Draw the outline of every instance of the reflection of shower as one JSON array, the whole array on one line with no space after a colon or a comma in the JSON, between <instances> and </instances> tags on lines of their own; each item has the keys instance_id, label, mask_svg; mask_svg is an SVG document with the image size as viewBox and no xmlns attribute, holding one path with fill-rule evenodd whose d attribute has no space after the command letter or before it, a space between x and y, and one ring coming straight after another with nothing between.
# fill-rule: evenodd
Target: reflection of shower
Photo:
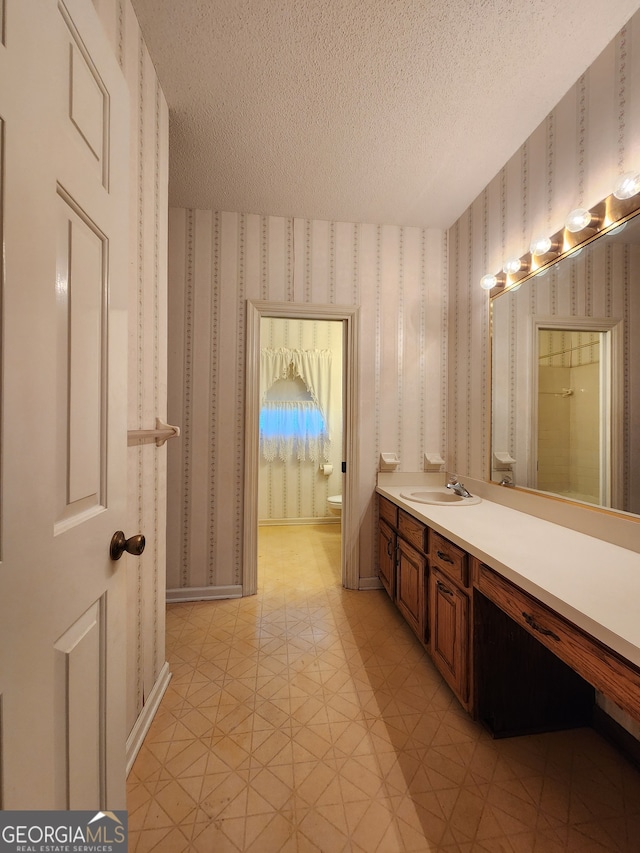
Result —
<instances>
[{"instance_id":1,"label":"reflection of shower","mask_svg":"<svg viewBox=\"0 0 640 853\"><path fill-rule=\"evenodd\" d=\"M539 489L590 503L607 505L609 501L609 443L608 404L609 388L607 348L601 331L563 328L541 329L538 340L537 413L537 484Z\"/></svg>"}]
</instances>

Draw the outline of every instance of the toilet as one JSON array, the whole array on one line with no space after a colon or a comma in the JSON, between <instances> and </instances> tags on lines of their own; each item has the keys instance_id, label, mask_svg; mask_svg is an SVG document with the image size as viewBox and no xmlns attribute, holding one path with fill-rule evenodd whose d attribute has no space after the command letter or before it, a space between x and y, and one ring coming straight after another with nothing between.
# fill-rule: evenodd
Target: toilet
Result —
<instances>
[{"instance_id":1,"label":"toilet","mask_svg":"<svg viewBox=\"0 0 640 853\"><path fill-rule=\"evenodd\" d=\"M342 495L336 495L327 497L327 506L330 514L340 516L342 507Z\"/></svg>"}]
</instances>

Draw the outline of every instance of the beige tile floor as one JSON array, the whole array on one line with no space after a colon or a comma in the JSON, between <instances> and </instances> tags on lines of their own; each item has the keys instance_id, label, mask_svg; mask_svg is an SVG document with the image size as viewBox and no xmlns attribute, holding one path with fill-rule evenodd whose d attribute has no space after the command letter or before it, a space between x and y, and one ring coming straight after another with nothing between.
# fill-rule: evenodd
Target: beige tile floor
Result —
<instances>
[{"instance_id":1,"label":"beige tile floor","mask_svg":"<svg viewBox=\"0 0 640 853\"><path fill-rule=\"evenodd\" d=\"M261 853L374 853L456 851L549 851L640 851L640 773L590 729L494 741L464 713L383 591L352 592L340 588L339 534L335 525L262 529L260 533L260 593L247 599L173 605L168 608L167 647L173 678L128 780L131 853L195 851L201 853L252 852Z\"/></svg>"}]
</instances>

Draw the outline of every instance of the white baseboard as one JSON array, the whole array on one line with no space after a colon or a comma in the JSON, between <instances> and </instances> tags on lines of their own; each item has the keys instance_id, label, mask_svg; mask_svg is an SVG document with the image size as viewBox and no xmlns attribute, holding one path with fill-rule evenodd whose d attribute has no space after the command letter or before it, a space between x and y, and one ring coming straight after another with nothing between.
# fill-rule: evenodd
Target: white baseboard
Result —
<instances>
[{"instance_id":1,"label":"white baseboard","mask_svg":"<svg viewBox=\"0 0 640 853\"><path fill-rule=\"evenodd\" d=\"M359 583L358 589L361 590L382 589L383 585L378 577L371 577L367 578L360 578Z\"/></svg>"},{"instance_id":2,"label":"white baseboard","mask_svg":"<svg viewBox=\"0 0 640 853\"><path fill-rule=\"evenodd\" d=\"M228 585L226 586L190 587L170 589L166 589L166 603L189 602L235 598L242 597L242 585Z\"/></svg>"},{"instance_id":3,"label":"white baseboard","mask_svg":"<svg viewBox=\"0 0 640 853\"><path fill-rule=\"evenodd\" d=\"M263 519L258 522L258 526L280 526L303 525L332 524L340 524L341 520L341 516L328 516L324 517L293 518L273 519Z\"/></svg>"},{"instance_id":4,"label":"white baseboard","mask_svg":"<svg viewBox=\"0 0 640 853\"><path fill-rule=\"evenodd\" d=\"M165 662L153 687L126 741L126 772L128 776L146 735L150 727L171 678L168 662Z\"/></svg>"}]
</instances>

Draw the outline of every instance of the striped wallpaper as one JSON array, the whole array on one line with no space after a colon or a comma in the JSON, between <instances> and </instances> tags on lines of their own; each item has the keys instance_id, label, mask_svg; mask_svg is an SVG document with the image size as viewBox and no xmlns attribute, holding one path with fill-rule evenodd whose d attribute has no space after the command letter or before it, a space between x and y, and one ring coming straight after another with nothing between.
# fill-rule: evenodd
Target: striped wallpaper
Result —
<instances>
[{"instance_id":1,"label":"striped wallpaper","mask_svg":"<svg viewBox=\"0 0 640 853\"><path fill-rule=\"evenodd\" d=\"M375 577L375 480L380 451L397 452L405 471L421 470L424 450L446 451L444 419L446 382L445 347L445 238L439 230L295 219L238 213L172 209L169 224L169 419L183 428L183 439L169 448L168 589L209 588L212 593L238 587L242 578L245 334L246 300L361 306L359 450L361 478L359 486L361 578Z\"/></svg>"},{"instance_id":2,"label":"striped wallpaper","mask_svg":"<svg viewBox=\"0 0 640 853\"><path fill-rule=\"evenodd\" d=\"M560 229L569 211L580 205L590 207L611 193L618 175L625 171L640 168L640 12L636 14L470 206L449 231L449 286L448 345L449 373L447 423L449 463L459 474L484 479L488 471L490 390L488 380L489 343L487 297L478 284L483 274L498 272L508 257L525 255L534 236L549 235Z\"/></svg>"},{"instance_id":3,"label":"striped wallpaper","mask_svg":"<svg viewBox=\"0 0 640 853\"><path fill-rule=\"evenodd\" d=\"M166 416L166 383L167 265L168 109L129 0L93 0L129 86L131 155L130 214L130 242L128 420L128 429L155 428L155 416ZM127 643L127 717L129 732L133 728L165 667L166 485L166 449L159 449L153 443L128 447L128 535L141 532L147 537L144 554L138 559L125 554L128 582Z\"/></svg>"},{"instance_id":4,"label":"striped wallpaper","mask_svg":"<svg viewBox=\"0 0 640 853\"><path fill-rule=\"evenodd\" d=\"M247 298L300 303L361 304L360 400L361 510L361 579L374 576L373 491L379 451L397 451L405 471L421 470L424 449L444 453L449 471L484 480L488 469L490 432L489 331L487 296L478 286L482 274L499 270L507 257L526 253L532 237L557 231L569 210L581 203L590 206L609 193L619 172L640 165L640 84L640 18L636 15L450 229L446 241L440 231L382 225L342 223L181 209L170 211L169 246L170 280L170 416L184 427L184 442L170 449L169 476L168 587L177 588L238 585L241 577L244 381L244 306Z\"/></svg>"}]
</instances>

